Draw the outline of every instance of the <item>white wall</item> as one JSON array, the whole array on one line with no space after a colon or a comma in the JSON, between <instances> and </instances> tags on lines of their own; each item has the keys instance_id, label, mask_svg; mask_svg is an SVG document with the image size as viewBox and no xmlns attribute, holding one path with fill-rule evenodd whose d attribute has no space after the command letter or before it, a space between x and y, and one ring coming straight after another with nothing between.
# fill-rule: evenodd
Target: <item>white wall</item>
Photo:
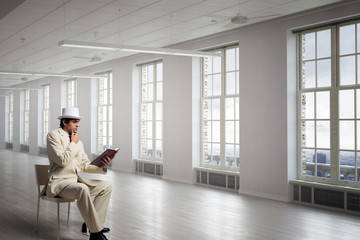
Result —
<instances>
[{"instance_id":1,"label":"white wall","mask_svg":"<svg viewBox=\"0 0 360 240\"><path fill-rule=\"evenodd\" d=\"M295 110L296 96L295 47L295 39L290 30L298 27L327 21L357 14L360 7L360 1L345 1L327 7L247 26L226 32L171 46L184 49L200 49L232 42L239 42L240 54L240 193L286 201L289 197L289 179L296 178L296 127ZM164 56L164 170L164 178L184 182L192 182L192 169L199 161L198 149L194 149L198 141L193 122L199 122L198 113L194 92L197 85L192 59L184 57ZM136 104L132 104L134 97L132 87L134 83L134 64L162 56L146 54L140 54L78 70L83 73L93 73L112 69L114 80L114 145L120 147L121 151L113 163L113 168L130 172L133 167L132 160L136 155L138 146L134 137L139 132L133 126L136 122L134 111L138 111ZM95 151L93 142L95 127L94 117L88 104L89 96L86 95L91 87L91 82L82 81L79 86L79 103L81 115L86 116L82 121L82 133L88 154ZM57 118L61 108L61 96L56 89L60 89L60 80L51 80L51 107L52 129L58 126ZM44 80L27 83L28 86L38 87ZM37 141L34 128L30 134L31 141ZM32 112L30 122L35 122L39 119ZM5 112L3 100L0 98L0 111ZM5 139L5 133L0 130L0 139ZM37 101L30 103L33 108Z\"/></svg>"}]
</instances>

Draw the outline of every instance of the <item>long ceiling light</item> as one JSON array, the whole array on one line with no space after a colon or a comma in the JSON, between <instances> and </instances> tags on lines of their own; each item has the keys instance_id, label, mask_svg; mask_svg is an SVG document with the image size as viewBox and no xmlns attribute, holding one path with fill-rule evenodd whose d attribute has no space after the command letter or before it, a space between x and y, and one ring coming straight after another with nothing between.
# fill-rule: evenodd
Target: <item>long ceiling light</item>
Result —
<instances>
[{"instance_id":1,"label":"long ceiling light","mask_svg":"<svg viewBox=\"0 0 360 240\"><path fill-rule=\"evenodd\" d=\"M61 46L65 47L84 48L91 49L108 50L123 51L143 53L152 53L156 54L175 55L181 56L202 57L220 57L222 53L211 52L207 52L187 50L176 49L166 48L150 47L146 47L127 45L108 44L104 43L95 43L79 41L63 40L58 43L60 47Z\"/></svg>"},{"instance_id":2,"label":"long ceiling light","mask_svg":"<svg viewBox=\"0 0 360 240\"><path fill-rule=\"evenodd\" d=\"M60 73L42 72L32 72L18 71L0 70L0 75L11 75L30 76L51 77L55 77L72 78L104 78L103 76L97 75L78 74L64 73Z\"/></svg>"}]
</instances>

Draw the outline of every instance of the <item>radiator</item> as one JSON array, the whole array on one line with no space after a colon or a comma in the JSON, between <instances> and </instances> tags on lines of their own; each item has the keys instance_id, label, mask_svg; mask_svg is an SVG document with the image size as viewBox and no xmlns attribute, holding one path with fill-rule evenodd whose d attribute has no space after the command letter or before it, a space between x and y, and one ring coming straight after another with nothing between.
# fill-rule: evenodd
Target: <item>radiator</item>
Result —
<instances>
[{"instance_id":1,"label":"radiator","mask_svg":"<svg viewBox=\"0 0 360 240\"><path fill-rule=\"evenodd\" d=\"M29 152L29 145L25 144L20 144L20 151L23 152Z\"/></svg>"},{"instance_id":2,"label":"radiator","mask_svg":"<svg viewBox=\"0 0 360 240\"><path fill-rule=\"evenodd\" d=\"M200 169L196 168L196 183L198 184L212 186L226 189L235 191L239 190L239 174L237 173L216 171L216 172L211 171L213 170L204 169Z\"/></svg>"},{"instance_id":3,"label":"radiator","mask_svg":"<svg viewBox=\"0 0 360 240\"><path fill-rule=\"evenodd\" d=\"M5 148L8 149L13 149L13 143L7 142L5 144Z\"/></svg>"},{"instance_id":4,"label":"radiator","mask_svg":"<svg viewBox=\"0 0 360 240\"><path fill-rule=\"evenodd\" d=\"M47 156L47 151L46 147L39 147L39 155L43 155Z\"/></svg>"},{"instance_id":5,"label":"radiator","mask_svg":"<svg viewBox=\"0 0 360 240\"><path fill-rule=\"evenodd\" d=\"M143 161L139 160L135 160L135 172L138 173L144 174L148 174L161 177L163 174L163 167L162 163L156 162Z\"/></svg>"}]
</instances>

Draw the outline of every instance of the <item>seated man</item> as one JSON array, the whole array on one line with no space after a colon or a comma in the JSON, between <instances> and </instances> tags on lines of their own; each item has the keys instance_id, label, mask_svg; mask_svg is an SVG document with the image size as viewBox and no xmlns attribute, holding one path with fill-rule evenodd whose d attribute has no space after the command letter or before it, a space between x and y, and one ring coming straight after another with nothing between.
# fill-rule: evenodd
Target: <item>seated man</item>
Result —
<instances>
[{"instance_id":1,"label":"seated man","mask_svg":"<svg viewBox=\"0 0 360 240\"><path fill-rule=\"evenodd\" d=\"M90 231L90 240L106 240L107 238L103 233L111 230L108 228L104 228L101 224L105 221L108 205L112 190L112 185L106 181L96 180L85 180L80 178L78 174L81 170L88 173L97 173L106 174L107 168L111 161L110 157L102 158L103 168L91 164L84 150L83 144L79 139L78 131L80 118L78 108L62 108L62 115L57 118L60 120L60 128L54 130L49 133L47 137L47 150L50 163L49 178L48 184L46 190L46 194L51 197L60 197L70 199L77 199L77 206L85 222L83 228L87 226ZM95 196L94 201L91 201L91 196Z\"/></svg>"}]
</instances>

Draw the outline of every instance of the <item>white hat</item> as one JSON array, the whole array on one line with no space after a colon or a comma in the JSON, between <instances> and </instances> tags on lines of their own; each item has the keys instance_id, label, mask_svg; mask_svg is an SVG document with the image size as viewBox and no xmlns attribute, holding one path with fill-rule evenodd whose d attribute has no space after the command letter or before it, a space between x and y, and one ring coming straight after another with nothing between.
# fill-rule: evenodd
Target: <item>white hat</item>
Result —
<instances>
[{"instance_id":1,"label":"white hat","mask_svg":"<svg viewBox=\"0 0 360 240\"><path fill-rule=\"evenodd\" d=\"M75 119L79 119L83 118L79 116L79 108L75 107L65 107L67 108L62 108L62 115L57 118L60 120L66 118Z\"/></svg>"}]
</instances>

